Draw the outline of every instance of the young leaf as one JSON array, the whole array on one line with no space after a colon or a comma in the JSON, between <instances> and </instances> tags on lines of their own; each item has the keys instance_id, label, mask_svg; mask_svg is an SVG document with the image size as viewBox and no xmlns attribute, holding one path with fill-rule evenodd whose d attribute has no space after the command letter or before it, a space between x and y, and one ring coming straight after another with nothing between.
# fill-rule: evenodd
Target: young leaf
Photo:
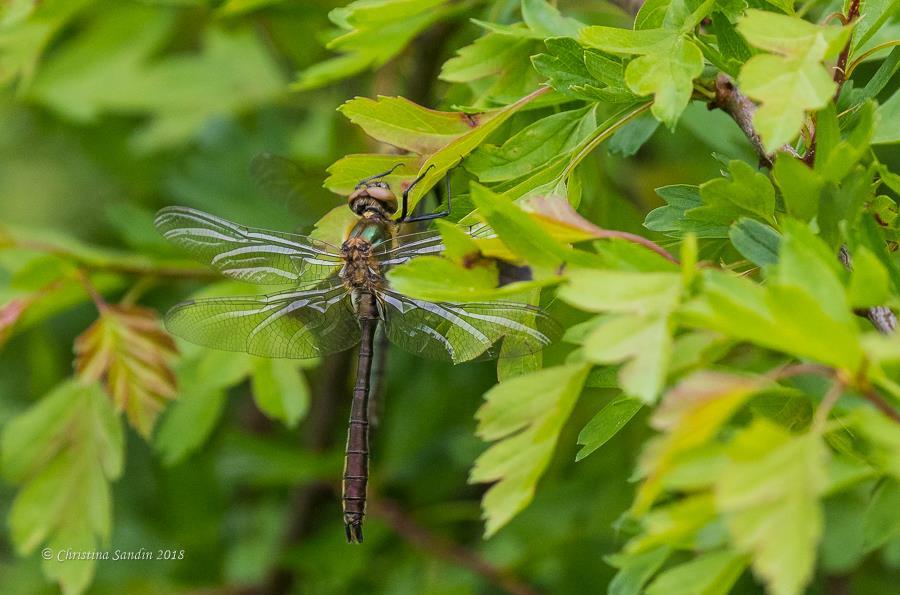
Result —
<instances>
[{"instance_id":1,"label":"young leaf","mask_svg":"<svg viewBox=\"0 0 900 595\"><path fill-rule=\"evenodd\" d=\"M853 268L848 289L848 300L853 308L868 308L883 304L888 300L890 280L888 271L874 254L864 246L860 246L853 253Z\"/></svg>"},{"instance_id":2,"label":"young leaf","mask_svg":"<svg viewBox=\"0 0 900 595\"><path fill-rule=\"evenodd\" d=\"M607 558L607 562L620 569L609 584L608 595L640 595L643 591L643 587L665 562L672 552L671 547L663 546L635 554L616 554Z\"/></svg>"},{"instance_id":3,"label":"young leaf","mask_svg":"<svg viewBox=\"0 0 900 595\"><path fill-rule=\"evenodd\" d=\"M802 126L805 111L819 109L825 106L834 94L837 85L822 64L823 60L834 57L845 44L852 29L848 27L829 27L815 25L801 19L757 10L748 10L746 16L738 23L738 31L754 46L774 53L756 55L746 62L741 70L738 81L742 91L762 104L754 115L753 122L764 142L766 150L772 152L795 137Z\"/></svg>"},{"instance_id":4,"label":"young leaf","mask_svg":"<svg viewBox=\"0 0 900 595\"><path fill-rule=\"evenodd\" d=\"M691 41L685 38L677 31L662 29L629 30L596 26L583 29L580 34L581 41L588 45L613 54L638 55L625 69L625 81L631 91L639 95L654 94L654 103L651 110L655 117L673 130L680 115L687 106L692 93L692 81L702 73L703 57L699 48Z\"/></svg>"},{"instance_id":5,"label":"young leaf","mask_svg":"<svg viewBox=\"0 0 900 595\"><path fill-rule=\"evenodd\" d=\"M75 344L76 360L75 365L78 375L87 382L103 379L117 409L125 411L132 426L147 438L150 434L157 417L167 401L176 397L175 377L168 363L176 354L175 344L170 336L161 328L155 312L141 307L104 305L96 322L77 338Z\"/></svg>"},{"instance_id":6,"label":"young leaf","mask_svg":"<svg viewBox=\"0 0 900 595\"><path fill-rule=\"evenodd\" d=\"M544 0L522 0L521 7L523 19L530 29L544 37L557 36L575 36L584 25L575 19L562 16L557 8Z\"/></svg>"},{"instance_id":7,"label":"young leaf","mask_svg":"<svg viewBox=\"0 0 900 595\"><path fill-rule=\"evenodd\" d=\"M120 422L99 385L71 380L60 385L38 403L6 425L2 437L2 454L4 475L23 485L12 504L9 520L12 541L20 555L28 555L43 543L54 552L72 549L79 551L96 551L109 538L111 519L111 499L109 483L119 477L122 471L124 441ZM80 593L89 585L94 572L95 560L57 560L52 558L43 562L44 574L59 582L65 593Z\"/></svg>"},{"instance_id":8,"label":"young leaf","mask_svg":"<svg viewBox=\"0 0 900 595\"><path fill-rule=\"evenodd\" d=\"M581 363L548 368L512 379L496 386L485 395L486 402L475 415L479 421L478 434L484 440L498 441L479 457L471 471L469 482L474 483L496 482L485 494L482 504L486 523L485 536L491 536L531 502L537 482L550 462L558 436L580 393L589 368Z\"/></svg>"},{"instance_id":9,"label":"young leaf","mask_svg":"<svg viewBox=\"0 0 900 595\"><path fill-rule=\"evenodd\" d=\"M777 595L788 595L801 592L812 577L817 545L822 532L823 519L819 498L826 485L827 451L819 434L809 434L793 437L771 422L757 420L737 437L731 450L731 462L724 470L716 485L716 505L723 515L736 548L751 555L754 573L764 580L771 592Z\"/></svg>"},{"instance_id":10,"label":"young leaf","mask_svg":"<svg viewBox=\"0 0 900 595\"><path fill-rule=\"evenodd\" d=\"M715 436L722 426L751 396L769 383L766 379L758 377L704 371L688 376L666 394L652 419L652 425L665 433L654 443L650 443L642 455L640 466L648 475L639 489L632 509L637 515L647 511L659 495L664 475L670 471L677 457L704 444Z\"/></svg>"}]
</instances>

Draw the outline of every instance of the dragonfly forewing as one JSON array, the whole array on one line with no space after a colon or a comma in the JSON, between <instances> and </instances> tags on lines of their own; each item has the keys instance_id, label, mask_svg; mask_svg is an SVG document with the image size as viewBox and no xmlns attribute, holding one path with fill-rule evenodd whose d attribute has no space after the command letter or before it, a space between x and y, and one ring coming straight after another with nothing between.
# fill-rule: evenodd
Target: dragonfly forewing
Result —
<instances>
[{"instance_id":1,"label":"dragonfly forewing","mask_svg":"<svg viewBox=\"0 0 900 595\"><path fill-rule=\"evenodd\" d=\"M166 239L188 252L193 258L208 264L229 277L256 284L292 284L322 280L336 273L344 263L339 249L325 242L299 235L246 227L195 209L183 207L168 207L159 212L154 223Z\"/></svg>"},{"instance_id":2,"label":"dragonfly forewing","mask_svg":"<svg viewBox=\"0 0 900 595\"><path fill-rule=\"evenodd\" d=\"M338 282L327 282L323 287L307 290L291 290L268 295L240 297L211 298L188 301L175 306L166 316L166 327L173 334L192 342L212 348L234 351L243 351L263 357L304 359L323 356L350 348L360 341L360 328L351 304L349 291Z\"/></svg>"}]
</instances>

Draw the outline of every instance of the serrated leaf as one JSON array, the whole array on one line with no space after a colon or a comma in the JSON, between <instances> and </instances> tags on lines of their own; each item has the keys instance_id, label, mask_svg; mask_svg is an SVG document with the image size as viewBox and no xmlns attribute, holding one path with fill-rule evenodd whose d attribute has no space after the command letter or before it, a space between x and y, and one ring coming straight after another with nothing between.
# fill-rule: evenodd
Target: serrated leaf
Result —
<instances>
[{"instance_id":1,"label":"serrated leaf","mask_svg":"<svg viewBox=\"0 0 900 595\"><path fill-rule=\"evenodd\" d=\"M787 212L800 220L809 221L818 213L820 196L825 181L816 172L801 161L785 153L778 153L772 173L773 177L781 192Z\"/></svg>"},{"instance_id":2,"label":"serrated leaf","mask_svg":"<svg viewBox=\"0 0 900 595\"><path fill-rule=\"evenodd\" d=\"M470 473L469 483L497 482L487 491L482 501L483 515L486 520L485 536L490 536L507 523L531 501L537 483L550 461L560 432L580 393L589 368L582 363L542 369L537 372L517 377L496 386L485 394L486 402L475 415L479 421L478 435L487 440L499 440L479 457Z\"/></svg>"},{"instance_id":3,"label":"serrated leaf","mask_svg":"<svg viewBox=\"0 0 900 595\"><path fill-rule=\"evenodd\" d=\"M150 435L156 419L168 400L175 398L175 376L168 364L176 354L175 342L161 327L157 314L151 310L135 306L102 305L99 319L75 340L76 373L88 383L103 379L116 408L125 411L132 426L146 437Z\"/></svg>"},{"instance_id":4,"label":"serrated leaf","mask_svg":"<svg viewBox=\"0 0 900 595\"><path fill-rule=\"evenodd\" d=\"M762 103L753 118L754 125L762 138L767 151L773 152L782 145L789 142L797 135L803 122L805 111L819 109L827 105L836 90L836 84L822 64L823 60L834 57L846 43L852 27L828 27L815 25L798 18L749 9L738 25L738 30L754 46L774 53L754 56L744 64L738 77L739 87L750 97Z\"/></svg>"},{"instance_id":5,"label":"serrated leaf","mask_svg":"<svg viewBox=\"0 0 900 595\"><path fill-rule=\"evenodd\" d=\"M812 578L817 546L822 533L823 519L819 498L825 488L827 452L819 435L809 434L793 437L770 422L757 420L736 439L741 445L717 482L715 490L717 507L725 517L732 541L736 548L751 555L754 573L763 580L774 595L790 595L801 592Z\"/></svg>"},{"instance_id":6,"label":"serrated leaf","mask_svg":"<svg viewBox=\"0 0 900 595\"><path fill-rule=\"evenodd\" d=\"M758 172L744 161L733 160L729 163L730 179L718 178L700 185L700 194L705 205L686 213L691 217L725 224L730 223L743 214L752 215L774 224L775 194L774 189L766 176Z\"/></svg>"},{"instance_id":7,"label":"serrated leaf","mask_svg":"<svg viewBox=\"0 0 900 595\"><path fill-rule=\"evenodd\" d=\"M689 101L692 93L692 81L703 72L703 56L696 44L685 38L677 31L661 29L630 30L596 26L583 29L579 38L588 45L610 53L639 56L628 63L625 72L625 81L631 91L639 95L654 95L654 103L651 110L655 117L672 130Z\"/></svg>"},{"instance_id":8,"label":"serrated leaf","mask_svg":"<svg viewBox=\"0 0 900 595\"><path fill-rule=\"evenodd\" d=\"M21 555L28 555L43 543L55 552L70 549L78 551L97 551L109 539L111 519L111 500L109 482L119 477L122 471L124 442L121 425L107 398L97 385L70 380L60 385L35 405L5 425L2 438L2 452L5 474L23 485L12 504L9 519L12 541ZM58 581L65 593L81 593L90 582L94 572L95 560L51 560L43 561L44 572L51 580Z\"/></svg>"},{"instance_id":9,"label":"serrated leaf","mask_svg":"<svg viewBox=\"0 0 900 595\"><path fill-rule=\"evenodd\" d=\"M656 193L667 202L667 206L656 208L648 214L644 222L645 227L654 231L659 231L675 237L681 237L686 233L692 233L699 238L728 238L729 226L720 222L692 218L688 213L696 213L698 208L703 206L703 201L697 186L682 185L674 185L657 188Z\"/></svg>"},{"instance_id":10,"label":"serrated leaf","mask_svg":"<svg viewBox=\"0 0 900 595\"><path fill-rule=\"evenodd\" d=\"M565 111L545 117L522 129L508 139L501 146L486 144L482 145L465 160L465 168L476 175L481 182L495 182L517 178L543 166L559 155L570 152L596 128L595 110L591 107Z\"/></svg>"},{"instance_id":11,"label":"serrated leaf","mask_svg":"<svg viewBox=\"0 0 900 595\"><path fill-rule=\"evenodd\" d=\"M573 18L563 16L555 6L550 4L545 0L522 0L521 4L522 18L532 31L534 31L544 37L557 36L576 36L584 24Z\"/></svg>"}]
</instances>

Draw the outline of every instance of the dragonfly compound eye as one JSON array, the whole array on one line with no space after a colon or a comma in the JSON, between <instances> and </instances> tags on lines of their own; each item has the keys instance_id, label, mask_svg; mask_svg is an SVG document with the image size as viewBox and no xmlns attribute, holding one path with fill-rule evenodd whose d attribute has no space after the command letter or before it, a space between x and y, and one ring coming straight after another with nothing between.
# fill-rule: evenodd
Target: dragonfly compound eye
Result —
<instances>
[{"instance_id":1,"label":"dragonfly compound eye","mask_svg":"<svg viewBox=\"0 0 900 595\"><path fill-rule=\"evenodd\" d=\"M369 196L378 201L388 212L392 213L396 211L398 206L398 202L396 196L385 183L381 182L367 187L366 190Z\"/></svg>"}]
</instances>

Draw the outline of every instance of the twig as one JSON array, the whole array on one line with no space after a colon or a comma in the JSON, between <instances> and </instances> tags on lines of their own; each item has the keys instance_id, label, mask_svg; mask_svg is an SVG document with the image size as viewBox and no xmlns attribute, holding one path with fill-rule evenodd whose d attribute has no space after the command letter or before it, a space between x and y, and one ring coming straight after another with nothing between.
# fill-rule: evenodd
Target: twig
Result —
<instances>
[{"instance_id":1,"label":"twig","mask_svg":"<svg viewBox=\"0 0 900 595\"><path fill-rule=\"evenodd\" d=\"M846 387L845 383L839 376L835 375L831 386L816 409L812 423L812 429L817 433L821 433L825 427L830 411L843 393Z\"/></svg>"},{"instance_id":2,"label":"twig","mask_svg":"<svg viewBox=\"0 0 900 595\"><path fill-rule=\"evenodd\" d=\"M730 116L744 133L759 156L761 164L769 168L773 165L774 157L767 152L761 139L753 124L753 116L757 108L753 102L739 91L732 78L725 74L719 74L715 81L715 100L708 104L709 109L719 108ZM784 145L781 149L796 158L800 157L794 148L789 145Z\"/></svg>"},{"instance_id":3,"label":"twig","mask_svg":"<svg viewBox=\"0 0 900 595\"><path fill-rule=\"evenodd\" d=\"M843 85L846 79L846 70L847 62L851 47L852 35L839 55L837 62L834 68L833 80L838 85L834 96L835 102L840 94ZM853 22L860 15L860 0L851 0L846 17L842 19L845 26Z\"/></svg>"},{"instance_id":4,"label":"twig","mask_svg":"<svg viewBox=\"0 0 900 595\"><path fill-rule=\"evenodd\" d=\"M835 67L834 65L833 79L836 84L836 89L833 98L836 104L847 76L846 70L849 53L851 48L852 35L839 55ZM860 0L851 0L846 16L839 14L837 15L845 27L859 16ZM803 160L807 165L812 166L815 160L817 141L815 128L813 128L810 139L808 143L808 148L803 157Z\"/></svg>"},{"instance_id":5,"label":"twig","mask_svg":"<svg viewBox=\"0 0 900 595\"><path fill-rule=\"evenodd\" d=\"M507 593L514 595L537 595L538 591L511 573L492 564L469 549L433 534L419 524L411 517L405 513L397 503L381 499L375 499L369 501L369 510L372 515L379 518L387 524L401 537L409 543L431 555L445 560L468 569L483 577Z\"/></svg>"},{"instance_id":6,"label":"twig","mask_svg":"<svg viewBox=\"0 0 900 595\"><path fill-rule=\"evenodd\" d=\"M900 423L900 411L897 410L884 400L874 387L867 383L865 383L858 387L862 395L880 411L895 422Z\"/></svg>"},{"instance_id":7,"label":"twig","mask_svg":"<svg viewBox=\"0 0 900 595\"><path fill-rule=\"evenodd\" d=\"M198 267L181 267L162 265L156 265L151 263L118 261L102 262L71 251L47 242L15 239L2 247L14 248L45 253L70 261L83 268L91 271L146 276L191 279L213 279L220 278L219 274L210 269Z\"/></svg>"}]
</instances>

